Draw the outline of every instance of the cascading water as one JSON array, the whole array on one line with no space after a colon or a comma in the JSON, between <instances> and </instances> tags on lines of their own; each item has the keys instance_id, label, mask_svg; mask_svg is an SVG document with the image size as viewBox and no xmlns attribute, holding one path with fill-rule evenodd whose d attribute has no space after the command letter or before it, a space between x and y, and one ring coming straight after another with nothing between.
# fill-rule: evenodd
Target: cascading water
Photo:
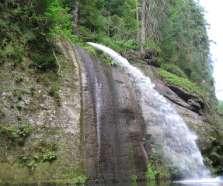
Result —
<instances>
[{"instance_id":1,"label":"cascading water","mask_svg":"<svg viewBox=\"0 0 223 186\"><path fill-rule=\"evenodd\" d=\"M144 76L142 72L138 69L130 64L129 64L128 60L124 58L120 55L111 49L105 46L98 44L89 42L88 44L104 52L110 56L121 68L123 72L127 74L137 92L137 98L141 108L144 120L146 124L147 130L147 134L151 135L157 146L159 146L164 159L171 164L172 167L180 172L183 177L188 178L194 178L207 177L209 176L209 172L204 165L202 156L196 144L196 135L191 132L183 120L176 111L174 107L162 96L155 90L153 85L149 77Z\"/></svg>"}]
</instances>

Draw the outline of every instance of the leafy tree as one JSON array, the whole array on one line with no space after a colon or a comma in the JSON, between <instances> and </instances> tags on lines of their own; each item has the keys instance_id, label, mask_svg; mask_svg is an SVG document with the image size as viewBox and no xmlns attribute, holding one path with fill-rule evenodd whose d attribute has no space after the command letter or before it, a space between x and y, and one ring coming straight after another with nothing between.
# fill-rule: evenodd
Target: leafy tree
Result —
<instances>
[{"instance_id":1,"label":"leafy tree","mask_svg":"<svg viewBox=\"0 0 223 186\"><path fill-rule=\"evenodd\" d=\"M208 84L212 85L211 68L210 64L208 60L209 50L209 43L207 34L206 29L206 23L204 19L203 12L202 8L198 4L192 0L183 1L183 0L178 1L169 1L166 21L164 21L162 27L161 31L162 39L160 43L160 47L162 51L162 56L165 62L173 63L179 66L187 75L190 79L198 83Z\"/></svg>"},{"instance_id":2,"label":"leafy tree","mask_svg":"<svg viewBox=\"0 0 223 186\"><path fill-rule=\"evenodd\" d=\"M66 39L75 41L78 39L73 35L72 26L72 17L69 13L69 8L60 0L47 0L47 9L45 14L49 22L51 23L50 34L53 37L58 37L58 36L66 38Z\"/></svg>"}]
</instances>

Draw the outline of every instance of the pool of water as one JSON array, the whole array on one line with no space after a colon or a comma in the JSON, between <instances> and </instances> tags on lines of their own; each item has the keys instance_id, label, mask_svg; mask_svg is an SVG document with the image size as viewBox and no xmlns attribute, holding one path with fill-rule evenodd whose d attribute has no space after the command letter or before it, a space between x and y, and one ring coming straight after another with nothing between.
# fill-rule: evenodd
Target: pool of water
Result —
<instances>
[{"instance_id":1,"label":"pool of water","mask_svg":"<svg viewBox=\"0 0 223 186\"><path fill-rule=\"evenodd\" d=\"M136 183L126 183L128 182L122 183L89 183L82 185L84 184L80 184L62 183L0 183L0 186L223 186L223 182L219 183L215 182L194 182L178 183L170 182L166 181L164 182L156 183L152 182L148 183L144 182Z\"/></svg>"}]
</instances>

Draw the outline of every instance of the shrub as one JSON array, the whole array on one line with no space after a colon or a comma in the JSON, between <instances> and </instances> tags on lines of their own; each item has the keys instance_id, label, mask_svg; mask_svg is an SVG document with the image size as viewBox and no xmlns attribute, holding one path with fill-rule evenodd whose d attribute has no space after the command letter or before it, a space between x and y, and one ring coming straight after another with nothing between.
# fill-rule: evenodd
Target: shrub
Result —
<instances>
[{"instance_id":1,"label":"shrub","mask_svg":"<svg viewBox=\"0 0 223 186\"><path fill-rule=\"evenodd\" d=\"M151 40L147 40L147 42L145 44L144 48L152 49L158 52L159 53L161 53L161 50L157 42Z\"/></svg>"},{"instance_id":2,"label":"shrub","mask_svg":"<svg viewBox=\"0 0 223 186\"><path fill-rule=\"evenodd\" d=\"M108 46L114 50L119 52L121 53L125 53L129 50L133 50L137 49L138 46L137 45L136 41L129 39L130 40L125 40L112 38L105 36L100 36L97 40L103 44Z\"/></svg>"},{"instance_id":3,"label":"shrub","mask_svg":"<svg viewBox=\"0 0 223 186\"><path fill-rule=\"evenodd\" d=\"M156 177L158 172L157 172L155 167L150 163L149 163L147 167L148 167L146 174L147 178L149 181L151 180L155 181L153 180L156 180Z\"/></svg>"}]
</instances>

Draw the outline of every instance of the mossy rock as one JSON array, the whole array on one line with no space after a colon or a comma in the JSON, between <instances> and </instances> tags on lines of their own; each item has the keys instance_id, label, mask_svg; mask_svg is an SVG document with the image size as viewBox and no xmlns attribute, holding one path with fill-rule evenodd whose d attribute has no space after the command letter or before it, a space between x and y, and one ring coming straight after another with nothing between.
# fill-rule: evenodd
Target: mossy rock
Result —
<instances>
[{"instance_id":1,"label":"mossy rock","mask_svg":"<svg viewBox=\"0 0 223 186\"><path fill-rule=\"evenodd\" d=\"M159 69L159 74L162 80L168 84L168 85L173 86L179 87L185 91L189 94L197 96L201 98L203 98L205 97L205 93L203 89L196 84L192 82L188 79L186 78L180 77L174 74L162 69Z\"/></svg>"}]
</instances>

